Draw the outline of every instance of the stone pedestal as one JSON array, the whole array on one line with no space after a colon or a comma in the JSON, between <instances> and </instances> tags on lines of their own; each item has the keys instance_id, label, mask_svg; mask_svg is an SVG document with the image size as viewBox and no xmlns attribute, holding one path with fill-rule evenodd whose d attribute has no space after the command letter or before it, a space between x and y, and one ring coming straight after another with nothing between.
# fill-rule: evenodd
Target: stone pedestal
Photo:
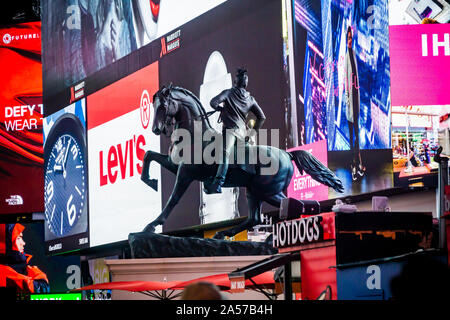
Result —
<instances>
[{"instance_id":1,"label":"stone pedestal","mask_svg":"<svg viewBox=\"0 0 450 320\"><path fill-rule=\"evenodd\" d=\"M227 256L205 257L189 257L167 258L131 259L105 260L108 267L113 281L185 281L206 276L230 272L266 258L269 256L255 255L253 256ZM232 300L267 300L267 297L260 293L252 290L247 290L243 293L229 293L223 292L227 299ZM119 290L112 290L112 300L152 300L153 298L137 292L135 293Z\"/></svg>"},{"instance_id":2,"label":"stone pedestal","mask_svg":"<svg viewBox=\"0 0 450 320\"><path fill-rule=\"evenodd\" d=\"M154 233L142 232L140 233L131 233L128 238L131 251L131 258L155 258L178 257L201 257L230 256L271 255L275 254L279 251L273 247L271 243L267 243L244 241L231 241L190 237L182 237L170 236Z\"/></svg>"}]
</instances>

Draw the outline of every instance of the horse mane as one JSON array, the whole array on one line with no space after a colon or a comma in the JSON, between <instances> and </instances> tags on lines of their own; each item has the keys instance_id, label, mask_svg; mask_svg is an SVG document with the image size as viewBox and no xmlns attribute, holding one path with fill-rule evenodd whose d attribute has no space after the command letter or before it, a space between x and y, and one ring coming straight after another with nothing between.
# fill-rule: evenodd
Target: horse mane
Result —
<instances>
[{"instance_id":1,"label":"horse mane","mask_svg":"<svg viewBox=\"0 0 450 320\"><path fill-rule=\"evenodd\" d=\"M176 90L190 97L198 104L200 111L200 112L210 127L211 127L208 116L202 104L199 99L195 94L188 90L184 88L178 86L174 86L173 88L172 86L172 90Z\"/></svg>"}]
</instances>

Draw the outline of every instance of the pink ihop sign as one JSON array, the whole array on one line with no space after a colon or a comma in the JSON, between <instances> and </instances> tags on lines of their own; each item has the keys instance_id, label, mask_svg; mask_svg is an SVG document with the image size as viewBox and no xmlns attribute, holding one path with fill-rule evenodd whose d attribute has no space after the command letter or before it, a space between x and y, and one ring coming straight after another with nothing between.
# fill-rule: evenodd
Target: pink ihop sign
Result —
<instances>
[{"instance_id":1,"label":"pink ihop sign","mask_svg":"<svg viewBox=\"0 0 450 320\"><path fill-rule=\"evenodd\" d=\"M312 179L309 175L305 174L302 175L294 163L294 174L288 187L287 196L293 198L300 200L314 200L319 201L328 199L328 187ZM287 151L304 150L309 152L327 167L327 141L325 140L290 149Z\"/></svg>"},{"instance_id":2,"label":"pink ihop sign","mask_svg":"<svg viewBox=\"0 0 450 320\"><path fill-rule=\"evenodd\" d=\"M391 86L391 102L393 106L420 105L439 105L450 104L450 24L421 24L419 25L398 25L389 27L390 37Z\"/></svg>"}]
</instances>

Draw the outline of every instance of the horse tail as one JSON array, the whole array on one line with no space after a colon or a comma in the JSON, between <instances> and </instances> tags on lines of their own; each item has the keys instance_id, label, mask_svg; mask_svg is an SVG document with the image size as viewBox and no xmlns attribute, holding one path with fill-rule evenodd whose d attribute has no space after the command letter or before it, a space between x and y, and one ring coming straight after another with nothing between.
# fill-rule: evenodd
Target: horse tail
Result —
<instances>
[{"instance_id":1,"label":"horse tail","mask_svg":"<svg viewBox=\"0 0 450 320\"><path fill-rule=\"evenodd\" d=\"M304 171L308 174L315 180L319 182L332 188L338 192L343 192L344 188L341 181L330 169L325 166L316 158L310 153L306 151L302 150L298 150L294 151L288 152L289 155L294 162L301 173Z\"/></svg>"}]
</instances>

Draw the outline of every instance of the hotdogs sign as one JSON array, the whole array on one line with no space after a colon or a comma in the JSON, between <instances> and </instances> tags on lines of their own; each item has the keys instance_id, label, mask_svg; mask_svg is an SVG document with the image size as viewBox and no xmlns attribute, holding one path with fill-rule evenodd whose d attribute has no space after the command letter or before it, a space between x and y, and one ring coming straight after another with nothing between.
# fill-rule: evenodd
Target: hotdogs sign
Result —
<instances>
[{"instance_id":1,"label":"hotdogs sign","mask_svg":"<svg viewBox=\"0 0 450 320\"><path fill-rule=\"evenodd\" d=\"M287 220L279 222L273 225L273 247L279 248L302 245L323 240L323 236L324 234L322 224L322 216L312 216L310 217L292 220Z\"/></svg>"}]
</instances>

